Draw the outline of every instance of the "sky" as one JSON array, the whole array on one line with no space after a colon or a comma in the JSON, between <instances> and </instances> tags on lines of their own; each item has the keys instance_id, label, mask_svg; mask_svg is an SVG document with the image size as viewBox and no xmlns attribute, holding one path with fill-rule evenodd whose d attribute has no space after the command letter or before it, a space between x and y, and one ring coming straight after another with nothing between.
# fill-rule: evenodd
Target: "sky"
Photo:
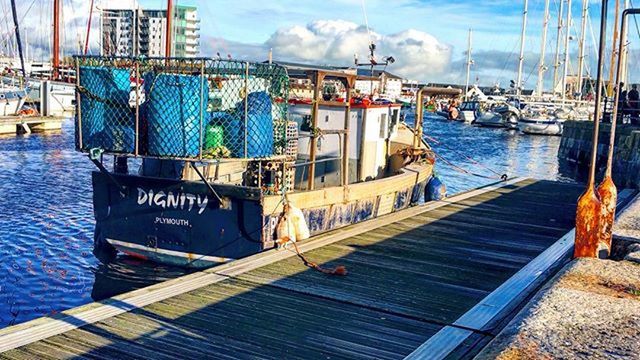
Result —
<instances>
[{"instance_id":1,"label":"sky","mask_svg":"<svg viewBox=\"0 0 640 360\"><path fill-rule=\"evenodd\" d=\"M201 51L203 56L212 56L219 52L237 59L263 61L271 48L274 59L326 65L352 65L356 53L361 60L366 60L369 41L376 43L378 59L392 55L397 61L386 69L408 79L424 82L443 82L464 83L469 28L473 30L471 83L508 86L509 81L516 78L524 1L512 0L276 0L173 0L181 5L197 5L201 22ZM20 0L18 7L19 18L24 17L24 31L31 35L30 49L33 56L46 57L49 48L51 0ZM529 0L523 78L527 89L535 86L540 55L544 0ZM67 53L77 52L77 44L84 36L89 10L89 0L64 0L65 44ZM585 44L586 72L595 75L595 67L600 11L600 1L589 0L589 17ZM553 72L553 60L556 43L558 0L551 0L545 62L549 67L545 79L549 88ZM582 0L573 0L572 9L569 73L577 73L577 54ZM131 7L135 0L95 0L98 9ZM135 2L145 9L166 7L165 0L140 0ZM97 18L99 14L97 9L94 14L94 29L90 38L93 53L98 51ZM638 32L632 21L630 36L633 55L629 60L635 65L637 57L633 42L638 43ZM8 0L0 0L4 14L3 22L9 22ZM0 24L4 40L10 32L7 26Z\"/></svg>"}]
</instances>

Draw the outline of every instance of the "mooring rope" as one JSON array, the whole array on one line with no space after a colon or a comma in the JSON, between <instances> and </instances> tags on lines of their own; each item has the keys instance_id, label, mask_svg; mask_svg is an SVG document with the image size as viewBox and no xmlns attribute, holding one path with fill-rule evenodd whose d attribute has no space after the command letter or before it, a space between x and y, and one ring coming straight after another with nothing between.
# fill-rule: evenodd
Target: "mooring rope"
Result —
<instances>
[{"instance_id":1,"label":"mooring rope","mask_svg":"<svg viewBox=\"0 0 640 360\"><path fill-rule=\"evenodd\" d=\"M506 180L508 177L506 173L501 173L492 169L489 167L479 162L467 155L461 152L451 148L434 138L430 136L422 134L426 140L431 141L463 157L469 161L473 164L490 172L497 176L489 176L476 173L467 170L463 168L452 163L439 154L434 151L434 154L445 163L453 168L458 171L479 177L491 179L495 179Z\"/></svg>"}]
</instances>

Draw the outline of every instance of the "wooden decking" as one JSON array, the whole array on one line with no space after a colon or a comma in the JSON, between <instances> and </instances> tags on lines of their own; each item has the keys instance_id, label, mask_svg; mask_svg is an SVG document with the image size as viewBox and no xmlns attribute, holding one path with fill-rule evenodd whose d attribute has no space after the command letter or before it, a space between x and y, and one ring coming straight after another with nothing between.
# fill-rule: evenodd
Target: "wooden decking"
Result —
<instances>
[{"instance_id":1,"label":"wooden decking","mask_svg":"<svg viewBox=\"0 0 640 360\"><path fill-rule=\"evenodd\" d=\"M15 134L21 132L27 132L25 133L35 132L57 130L61 129L64 118L55 116L5 116L0 118L0 134Z\"/></svg>"},{"instance_id":2,"label":"wooden decking","mask_svg":"<svg viewBox=\"0 0 640 360\"><path fill-rule=\"evenodd\" d=\"M576 201L583 187L554 182L517 179L504 184L489 187L453 197L444 202L431 203L326 234L299 245L310 259L328 266L345 265L349 273L346 277L331 277L309 269L290 251L271 251L163 283L69 311L52 318L43 318L0 331L0 358L13 359L39 358L118 359L136 358L159 359L194 358L350 359L357 358L396 359L411 355L422 359L433 344L429 339L436 334L449 345L440 355L455 358L471 357L489 342L517 307L555 267L566 259L566 239L557 241L573 228ZM496 291L509 278L536 279L513 294L506 307L490 305ZM482 319L482 325L475 328L475 319Z\"/></svg>"}]
</instances>

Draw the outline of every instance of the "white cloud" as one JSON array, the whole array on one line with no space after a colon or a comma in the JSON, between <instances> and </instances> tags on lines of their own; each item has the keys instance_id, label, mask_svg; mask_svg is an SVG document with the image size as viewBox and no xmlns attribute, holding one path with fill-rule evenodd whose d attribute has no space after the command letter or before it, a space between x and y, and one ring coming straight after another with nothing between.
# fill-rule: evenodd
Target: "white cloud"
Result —
<instances>
[{"instance_id":1,"label":"white cloud","mask_svg":"<svg viewBox=\"0 0 640 360\"><path fill-rule=\"evenodd\" d=\"M393 56L397 61L387 69L404 77L422 79L444 72L451 61L451 47L441 42L433 36L422 31L411 29L392 34L385 35L374 32L369 33L365 27L352 22L341 20L315 20L304 26L296 25L278 29L266 42L266 46L272 48L276 59L283 59L324 64L349 65L353 63L353 56L356 52L361 59L366 59L368 52L368 46L370 39L377 45L377 53L378 60L385 56Z\"/></svg>"}]
</instances>

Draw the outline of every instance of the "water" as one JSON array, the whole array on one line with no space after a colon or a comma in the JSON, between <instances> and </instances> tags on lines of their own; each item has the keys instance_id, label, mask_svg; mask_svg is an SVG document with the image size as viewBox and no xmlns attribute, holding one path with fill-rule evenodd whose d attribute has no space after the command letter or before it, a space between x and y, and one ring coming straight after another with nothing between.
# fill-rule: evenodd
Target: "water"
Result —
<instances>
[{"instance_id":1,"label":"water","mask_svg":"<svg viewBox=\"0 0 640 360\"><path fill-rule=\"evenodd\" d=\"M124 258L109 266L100 265L92 255L93 229L92 199L90 174L94 167L87 157L74 151L73 123L66 120L61 133L45 135L11 136L0 138L0 257L0 327L18 323L42 316L55 314L63 310L98 300L184 274L184 270L154 265ZM471 171L485 175L496 175L484 168L474 165L465 155L502 174L566 181L571 181L571 175L564 174L556 159L560 138L519 135L512 131L479 128L459 123L429 118L424 121L425 133L444 144L433 144L434 150L449 161ZM438 161L436 169L449 188L450 194L495 181L462 173Z\"/></svg>"},{"instance_id":2,"label":"water","mask_svg":"<svg viewBox=\"0 0 640 360\"><path fill-rule=\"evenodd\" d=\"M66 120L61 133L45 135L39 134L18 137L10 136L0 138L0 257L0 327L22 322L42 316L55 314L63 310L104 298L129 289L143 286L182 274L183 270L151 266L134 266L128 258L110 266L101 266L92 254L93 232L94 223L92 210L91 173L95 168L86 156L74 151L73 123Z\"/></svg>"}]
</instances>

